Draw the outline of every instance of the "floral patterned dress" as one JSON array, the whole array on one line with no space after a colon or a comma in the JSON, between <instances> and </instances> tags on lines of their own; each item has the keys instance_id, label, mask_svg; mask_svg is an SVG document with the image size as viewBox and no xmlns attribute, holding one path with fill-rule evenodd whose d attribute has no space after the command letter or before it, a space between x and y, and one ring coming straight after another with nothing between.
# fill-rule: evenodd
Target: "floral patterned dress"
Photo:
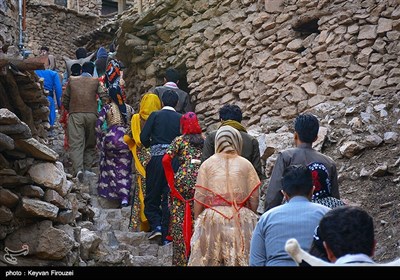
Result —
<instances>
[{"instance_id":1,"label":"floral patterned dress","mask_svg":"<svg viewBox=\"0 0 400 280\"><path fill-rule=\"evenodd\" d=\"M181 135L174 139L166 151L166 154L169 154L171 158L177 157L179 162L179 168L175 174L175 185L176 189L182 196L186 200L190 200L190 206L192 218L193 218L193 206L194 188L201 161L202 146L196 146L189 144L188 135ZM172 264L178 266L186 266L188 259L185 255L186 246L185 245L183 235L183 225L185 209L185 203L176 198L172 198L172 202L170 206L171 217L170 222L170 234L173 239L173 257Z\"/></svg>"},{"instance_id":2,"label":"floral patterned dress","mask_svg":"<svg viewBox=\"0 0 400 280\"><path fill-rule=\"evenodd\" d=\"M112 115L120 113L116 103L111 103L105 105L99 113L98 119L96 123L96 128L97 147L100 151L100 160L99 167L100 169L98 183L98 194L103 197L111 200L128 201L132 182L132 174L131 170L132 166L132 154L123 139L129 124L112 124ZM127 109L129 116L133 114L133 110L131 106L127 105ZM103 131L103 124L107 121L107 129Z\"/></svg>"}]
</instances>

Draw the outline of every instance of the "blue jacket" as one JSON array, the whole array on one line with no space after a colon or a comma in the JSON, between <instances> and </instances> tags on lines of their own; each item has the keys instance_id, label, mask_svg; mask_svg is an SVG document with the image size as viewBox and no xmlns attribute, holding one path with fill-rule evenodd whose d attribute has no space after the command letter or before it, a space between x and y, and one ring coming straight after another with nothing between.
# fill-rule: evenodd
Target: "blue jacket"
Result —
<instances>
[{"instance_id":1,"label":"blue jacket","mask_svg":"<svg viewBox=\"0 0 400 280\"><path fill-rule=\"evenodd\" d=\"M60 108L62 104L61 102L62 90L61 82L59 76L57 72L49 69L45 69L47 70L37 70L33 71L37 74L37 76L44 79L44 88L50 92L49 96L53 97L54 92L56 96L56 100L58 108Z\"/></svg>"}]
</instances>

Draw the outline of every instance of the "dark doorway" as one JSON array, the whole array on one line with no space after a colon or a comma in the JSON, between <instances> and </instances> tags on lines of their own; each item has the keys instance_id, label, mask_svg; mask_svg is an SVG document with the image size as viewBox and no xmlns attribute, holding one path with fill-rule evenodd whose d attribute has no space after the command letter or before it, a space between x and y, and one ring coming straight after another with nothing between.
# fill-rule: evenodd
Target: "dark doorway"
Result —
<instances>
[{"instance_id":1,"label":"dark doorway","mask_svg":"<svg viewBox=\"0 0 400 280\"><path fill-rule=\"evenodd\" d=\"M104 0L102 1L102 5L101 14L103 15L107 15L113 13L118 13L118 2L116 1Z\"/></svg>"},{"instance_id":2,"label":"dark doorway","mask_svg":"<svg viewBox=\"0 0 400 280\"><path fill-rule=\"evenodd\" d=\"M64 6L62 7L67 7L67 0L56 0L53 2L57 5Z\"/></svg>"}]
</instances>

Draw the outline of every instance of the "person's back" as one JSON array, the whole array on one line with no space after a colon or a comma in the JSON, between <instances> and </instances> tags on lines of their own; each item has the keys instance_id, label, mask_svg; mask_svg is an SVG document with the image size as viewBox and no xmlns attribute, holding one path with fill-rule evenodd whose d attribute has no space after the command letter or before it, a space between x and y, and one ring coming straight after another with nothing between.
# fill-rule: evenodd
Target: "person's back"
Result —
<instances>
[{"instance_id":1,"label":"person's back","mask_svg":"<svg viewBox=\"0 0 400 280\"><path fill-rule=\"evenodd\" d=\"M229 125L239 130L243 140L243 144L241 152L241 156L245 158L250 161L256 170L258 175L261 180L265 179L264 171L263 173L260 156L259 144L258 140L254 137L247 133L246 129L241 125L242 117L242 113L240 108L236 105L226 104L221 107L219 111L219 115L221 123L220 127L225 125ZM203 162L215 153L215 136L218 130L214 130L207 135L202 152L202 162Z\"/></svg>"},{"instance_id":2,"label":"person's back","mask_svg":"<svg viewBox=\"0 0 400 280\"><path fill-rule=\"evenodd\" d=\"M59 108L60 106L61 108L61 101L62 89L60 80L57 72L49 69L45 69L47 70L35 70L34 72L40 77L44 79L43 85L46 90L48 90L53 98L53 93L57 94L56 95L56 100Z\"/></svg>"},{"instance_id":3,"label":"person's back","mask_svg":"<svg viewBox=\"0 0 400 280\"><path fill-rule=\"evenodd\" d=\"M150 147L151 158L146 167L146 192L144 202L145 207L144 211L150 225L152 231L147 238L152 239L161 235L162 243L168 242L167 237L170 221L169 223L170 215L168 205L169 189L162 164L162 159L168 147L175 137L180 136L180 119L182 115L174 110L175 105L176 106L178 99L177 93L171 90L163 93L162 102L164 107L160 110L152 112L148 118L140 134L140 140L144 147ZM174 161L173 166L176 172L177 165Z\"/></svg>"},{"instance_id":4,"label":"person's back","mask_svg":"<svg viewBox=\"0 0 400 280\"><path fill-rule=\"evenodd\" d=\"M62 104L61 100L62 92L62 88L60 79L57 72L49 69L44 70L34 70L37 76L44 79L43 84L44 89L49 92L47 98L49 102L49 106L50 114L49 112L50 136L54 135L53 134L53 127L57 118L56 107L61 110Z\"/></svg>"},{"instance_id":5,"label":"person's back","mask_svg":"<svg viewBox=\"0 0 400 280\"><path fill-rule=\"evenodd\" d=\"M80 76L71 76L69 82L67 86L66 92L70 92L70 98L69 103L63 104L70 114L78 112L88 112L97 113L97 105L96 96L99 84L97 78L88 77Z\"/></svg>"},{"instance_id":6,"label":"person's back","mask_svg":"<svg viewBox=\"0 0 400 280\"><path fill-rule=\"evenodd\" d=\"M314 162L320 162L325 166L329 174L329 178L331 183L331 196L340 199L339 189L338 184L336 164L330 157L319 152L312 148L312 143L317 140L319 125L318 119L314 116L310 114L302 114L297 117L295 121L295 127L294 140L297 147L293 148L287 149L278 153L278 156L274 166L266 193L266 211L281 204L283 199L283 196L281 192L282 186L281 180L283 171L287 166L291 165L300 164L307 165Z\"/></svg>"},{"instance_id":7,"label":"person's back","mask_svg":"<svg viewBox=\"0 0 400 280\"><path fill-rule=\"evenodd\" d=\"M296 264L285 250L285 244L288 239L292 238L296 238L304 250L308 251L312 245L314 231L320 220L330 209L322 205L310 201L313 190L311 172L305 165L291 165L284 170L283 179L283 188L284 196L289 202L269 210L261 216L253 233L251 242L250 261L250 266L296 266Z\"/></svg>"},{"instance_id":8,"label":"person's back","mask_svg":"<svg viewBox=\"0 0 400 280\"><path fill-rule=\"evenodd\" d=\"M69 112L68 121L68 135L70 147L69 153L72 163L73 172L82 183L84 172L90 172L97 156L95 147L96 143L95 126L98 117L96 95L104 96L103 88L101 87L97 78L92 77L94 66L92 62L85 62L82 66L82 72L81 76L71 76L62 97L62 102L65 108Z\"/></svg>"},{"instance_id":9,"label":"person's back","mask_svg":"<svg viewBox=\"0 0 400 280\"><path fill-rule=\"evenodd\" d=\"M194 232L191 240L192 250L188 265L193 266L247 266L248 264L251 234L257 222L258 191L260 184L256 171L250 162L239 154L242 146L242 139L239 131L230 126L222 126L216 134L216 153L201 164L197 178L195 190L194 216L196 220Z\"/></svg>"},{"instance_id":10,"label":"person's back","mask_svg":"<svg viewBox=\"0 0 400 280\"><path fill-rule=\"evenodd\" d=\"M168 68L165 73L164 80L164 85L156 87L150 90L159 96L160 100L162 100L162 96L164 92L168 90L172 90L176 92L178 96L178 102L176 106L175 105L175 110L179 113L183 114L194 110L192 103L191 103L189 94L183 90L178 87L179 81L179 74L177 70L173 68Z\"/></svg>"}]
</instances>

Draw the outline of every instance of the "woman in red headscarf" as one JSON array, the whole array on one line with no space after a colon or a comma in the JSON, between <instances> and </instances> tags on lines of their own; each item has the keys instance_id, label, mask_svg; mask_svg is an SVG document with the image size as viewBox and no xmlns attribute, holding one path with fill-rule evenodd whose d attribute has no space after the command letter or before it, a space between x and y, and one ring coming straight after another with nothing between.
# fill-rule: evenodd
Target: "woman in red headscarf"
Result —
<instances>
[{"instance_id":1,"label":"woman in red headscarf","mask_svg":"<svg viewBox=\"0 0 400 280\"><path fill-rule=\"evenodd\" d=\"M193 206L194 187L201 161L201 154L204 142L204 138L196 114L192 112L188 112L182 116L180 122L182 135L175 138L167 149L162 162L170 190L171 201L170 210L171 214L170 225L170 235L173 241L173 265L180 266L186 266L189 257L190 249L190 239L192 234ZM177 158L179 162L179 168L175 175L172 166L172 159Z\"/></svg>"}]
</instances>

